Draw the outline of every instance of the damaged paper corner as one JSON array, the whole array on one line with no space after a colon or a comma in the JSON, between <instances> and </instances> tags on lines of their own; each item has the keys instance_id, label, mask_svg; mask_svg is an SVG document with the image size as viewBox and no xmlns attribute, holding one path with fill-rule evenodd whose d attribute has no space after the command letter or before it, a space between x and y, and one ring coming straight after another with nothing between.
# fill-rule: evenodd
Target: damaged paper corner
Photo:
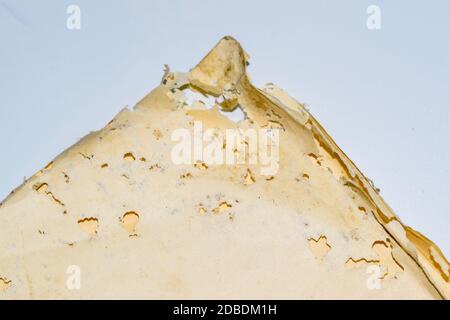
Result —
<instances>
[{"instance_id":1,"label":"damaged paper corner","mask_svg":"<svg viewBox=\"0 0 450 320\"><path fill-rule=\"evenodd\" d=\"M303 299L449 299L449 262L431 241L403 224L382 198L374 186L344 153L304 105L273 84L261 89L254 87L245 71L249 58L235 38L225 37L188 73L171 71L166 65L161 84L145 97L131 110L125 109L102 129L87 136L64 152L13 192L0 207L0 298L13 299L123 299ZM180 141L185 141L190 154L174 161L178 148L183 151ZM378 284L375 289L367 285L373 266L379 273L373 278ZM68 277L80 277L78 286L68 286ZM210 154L215 161L205 161L204 154ZM234 118L239 110L240 119Z\"/></svg>"}]
</instances>

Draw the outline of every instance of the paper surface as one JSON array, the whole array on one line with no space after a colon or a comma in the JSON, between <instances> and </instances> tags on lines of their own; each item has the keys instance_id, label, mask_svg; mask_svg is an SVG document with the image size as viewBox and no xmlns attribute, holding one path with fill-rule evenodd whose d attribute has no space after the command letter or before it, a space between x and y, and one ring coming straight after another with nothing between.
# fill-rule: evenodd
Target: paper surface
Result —
<instances>
[{"instance_id":1,"label":"paper surface","mask_svg":"<svg viewBox=\"0 0 450 320\"><path fill-rule=\"evenodd\" d=\"M449 264L438 248L421 234L405 226L383 200L374 187L347 157L303 105L271 83L261 90L252 85L245 71L249 57L236 40L226 37L189 73L165 72L161 84L131 110L125 108L102 130L92 133L65 151L11 194L0 206L0 298L9 299L121 299L205 299L209 298L286 299L354 298L371 299L438 299L450 297ZM263 129L279 133L279 159L276 172L267 175L260 164L245 163L212 165L199 161L188 164L174 164L173 157L173 130L182 129L192 132L200 121L204 129L230 130ZM68 284L73 266L79 271L79 285L75 289ZM246 117L236 123L226 115L239 108ZM260 151L256 150L255 158L260 159Z\"/></svg>"}]
</instances>

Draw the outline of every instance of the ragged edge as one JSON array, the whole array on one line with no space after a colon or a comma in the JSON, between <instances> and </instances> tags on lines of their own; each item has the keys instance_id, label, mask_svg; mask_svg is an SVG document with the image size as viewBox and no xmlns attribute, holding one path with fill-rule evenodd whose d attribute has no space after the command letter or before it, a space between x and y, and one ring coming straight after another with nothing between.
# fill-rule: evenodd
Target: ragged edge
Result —
<instances>
[{"instance_id":1,"label":"ragged edge","mask_svg":"<svg viewBox=\"0 0 450 320\"><path fill-rule=\"evenodd\" d=\"M376 219L386 231L389 234L395 239L400 246L419 266L433 285L443 298L450 299L450 287L448 273L450 269L450 265L440 249L430 240L410 227L406 226L393 211L379 194L374 186L336 144L328 134L312 116L310 117L312 131L316 139L320 141L323 147L328 148L340 163L343 168L349 173L353 183L370 202L374 204L376 209L374 215Z\"/></svg>"},{"instance_id":2,"label":"ragged edge","mask_svg":"<svg viewBox=\"0 0 450 320\"><path fill-rule=\"evenodd\" d=\"M268 107L281 113L298 125L308 127L316 139L325 150L337 160L350 179L349 184L358 189L375 208L374 216L387 233L391 235L405 252L414 260L437 291L445 299L450 299L450 291L449 276L450 264L441 251L433 242L418 232L403 224L379 194L374 186L345 154L309 112L304 105L289 97L297 105L293 107L280 101L277 96L256 88L252 85L246 73L246 67L249 58L237 41L231 37L227 36L220 41L195 68L190 71L184 85L205 93L218 97L228 91L234 91L239 92L239 102L244 106L249 103L256 106L256 110L265 111ZM93 132L85 137L79 142L64 151L45 167L14 190L0 205L4 204L31 182L51 169L53 164L65 157L79 144L88 140L93 140L98 132ZM258 119L258 112L251 113L244 109L245 114L263 126ZM167 69L163 78L163 82L171 72ZM132 110L125 109L114 118L118 117L124 112L132 112ZM15 202L19 201L20 197L14 197ZM261 117L262 122L266 117Z\"/></svg>"},{"instance_id":3,"label":"ragged edge","mask_svg":"<svg viewBox=\"0 0 450 320\"><path fill-rule=\"evenodd\" d=\"M189 81L191 85L211 95L218 96L227 90L236 89L239 93L239 100L245 103L251 103L262 110L266 110L268 105L271 109L282 110L293 120L299 124L308 127L317 141L332 157L336 159L351 181L348 181L353 187L357 188L376 209L373 213L376 219L388 234L392 236L403 250L415 261L430 282L444 299L450 299L450 289L449 276L450 264L441 251L432 241L411 228L403 224L398 217L379 194L373 184L357 167L337 145L324 129L302 104L298 103L297 108L287 106L268 93L253 87L246 73L246 66L248 62L248 56L237 41L229 36L223 38L189 74Z\"/></svg>"}]
</instances>

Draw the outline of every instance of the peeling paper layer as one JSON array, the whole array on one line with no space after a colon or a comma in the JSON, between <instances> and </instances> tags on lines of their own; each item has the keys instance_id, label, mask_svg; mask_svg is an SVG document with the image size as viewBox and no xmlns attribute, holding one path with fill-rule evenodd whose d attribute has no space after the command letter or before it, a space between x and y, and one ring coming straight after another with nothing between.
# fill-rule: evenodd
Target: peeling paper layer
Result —
<instances>
[{"instance_id":1,"label":"peeling paper layer","mask_svg":"<svg viewBox=\"0 0 450 320\"><path fill-rule=\"evenodd\" d=\"M245 70L249 57L234 38L224 37L201 62L188 73L172 72L166 67L161 84L131 110L124 109L102 130L92 133L64 152L12 193L0 207L0 298L15 299L79 298L190 299L212 298L223 299L322 299L327 298L350 299L446 299L450 297L449 264L438 247L421 234L404 225L379 195L378 191L342 151L303 105L271 83L261 90L252 85ZM246 130L250 128L280 130L279 171L271 176L261 175L260 164L210 165L200 162L176 166L170 157L173 145L171 134L177 127L192 130L195 121L202 121L205 128ZM82 270L81 290L69 290L66 269L74 264ZM368 266L379 266L381 286L375 290L367 286ZM240 109L245 118L234 122L228 115Z\"/></svg>"}]
</instances>

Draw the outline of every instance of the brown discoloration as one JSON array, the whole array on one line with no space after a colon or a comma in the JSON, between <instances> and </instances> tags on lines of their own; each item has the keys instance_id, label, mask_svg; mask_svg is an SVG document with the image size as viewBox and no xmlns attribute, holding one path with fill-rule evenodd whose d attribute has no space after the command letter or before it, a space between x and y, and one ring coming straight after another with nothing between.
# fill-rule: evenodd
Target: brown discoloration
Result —
<instances>
[{"instance_id":1,"label":"brown discoloration","mask_svg":"<svg viewBox=\"0 0 450 320\"><path fill-rule=\"evenodd\" d=\"M326 236L322 235L316 239L312 238L308 239L309 244L310 248L316 259L320 262L322 262L324 258L331 249L332 248L330 244L328 243L327 238Z\"/></svg>"},{"instance_id":2,"label":"brown discoloration","mask_svg":"<svg viewBox=\"0 0 450 320\"><path fill-rule=\"evenodd\" d=\"M138 223L140 218L139 214L133 211L129 211L122 216L120 220L122 226L130 235L134 235L136 232L136 226Z\"/></svg>"},{"instance_id":3,"label":"brown discoloration","mask_svg":"<svg viewBox=\"0 0 450 320\"><path fill-rule=\"evenodd\" d=\"M12 281L9 280L5 278L1 277L0 278L0 293L4 292L5 291L12 286Z\"/></svg>"},{"instance_id":4,"label":"brown discoloration","mask_svg":"<svg viewBox=\"0 0 450 320\"><path fill-rule=\"evenodd\" d=\"M96 236L97 235L97 231L99 224L98 218L93 217L90 217L86 218L78 220L78 224L82 230L92 236Z\"/></svg>"}]
</instances>

